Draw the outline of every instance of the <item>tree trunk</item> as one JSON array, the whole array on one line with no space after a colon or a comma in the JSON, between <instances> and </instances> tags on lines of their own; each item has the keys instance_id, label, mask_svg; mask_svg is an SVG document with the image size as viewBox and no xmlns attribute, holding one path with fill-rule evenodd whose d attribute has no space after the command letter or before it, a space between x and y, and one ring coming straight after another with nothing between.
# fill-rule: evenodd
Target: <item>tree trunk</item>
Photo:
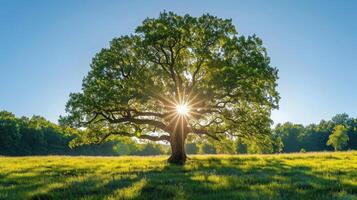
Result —
<instances>
[{"instance_id":1,"label":"tree trunk","mask_svg":"<svg viewBox=\"0 0 357 200\"><path fill-rule=\"evenodd\" d=\"M172 135L170 141L171 147L171 151L172 149L171 155L168 160L169 163L176 164L180 164L180 165L184 164L187 158L185 148L185 144L186 134L180 129L178 130L176 130Z\"/></svg>"}]
</instances>

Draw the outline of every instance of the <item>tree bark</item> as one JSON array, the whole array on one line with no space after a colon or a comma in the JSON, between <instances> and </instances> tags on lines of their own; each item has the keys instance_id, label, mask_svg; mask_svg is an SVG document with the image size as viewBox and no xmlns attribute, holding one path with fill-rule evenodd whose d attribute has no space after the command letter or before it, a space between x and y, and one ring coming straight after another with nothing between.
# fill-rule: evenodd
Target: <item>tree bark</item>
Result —
<instances>
[{"instance_id":1,"label":"tree bark","mask_svg":"<svg viewBox=\"0 0 357 200\"><path fill-rule=\"evenodd\" d=\"M186 133L180 129L178 129L172 134L170 139L171 149L171 155L168 160L169 163L183 165L186 161L187 158L185 149L185 145Z\"/></svg>"}]
</instances>

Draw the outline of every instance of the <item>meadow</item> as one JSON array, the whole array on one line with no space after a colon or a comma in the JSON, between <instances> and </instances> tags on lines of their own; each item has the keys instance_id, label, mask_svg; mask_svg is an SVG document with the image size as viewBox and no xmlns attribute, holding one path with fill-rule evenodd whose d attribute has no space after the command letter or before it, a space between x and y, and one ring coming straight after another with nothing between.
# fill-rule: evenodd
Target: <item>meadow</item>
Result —
<instances>
[{"instance_id":1,"label":"meadow","mask_svg":"<svg viewBox=\"0 0 357 200\"><path fill-rule=\"evenodd\" d=\"M186 165L182 166L169 165L166 161L167 156L145 157L78 157L62 156L0 157L0 199L64 199L199 199L320 199L357 199L357 151L349 152L327 153L311 153L268 155L209 155L191 156Z\"/></svg>"}]
</instances>

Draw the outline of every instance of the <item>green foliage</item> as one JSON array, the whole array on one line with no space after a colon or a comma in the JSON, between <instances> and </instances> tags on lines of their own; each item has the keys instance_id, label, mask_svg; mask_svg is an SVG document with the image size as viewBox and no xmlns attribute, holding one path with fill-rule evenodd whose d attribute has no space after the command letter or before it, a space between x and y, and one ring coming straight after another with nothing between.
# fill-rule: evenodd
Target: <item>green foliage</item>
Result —
<instances>
[{"instance_id":1,"label":"green foliage","mask_svg":"<svg viewBox=\"0 0 357 200\"><path fill-rule=\"evenodd\" d=\"M0 152L3 152L10 155L15 154L15 149L19 147L19 141L21 137L21 136L19 132L19 127L16 119L14 115L11 113L5 111L1 111L0 114Z\"/></svg>"},{"instance_id":2,"label":"green foliage","mask_svg":"<svg viewBox=\"0 0 357 200\"><path fill-rule=\"evenodd\" d=\"M12 113L5 111L0 111L0 155L9 155L13 156L30 155L156 155L168 153L167 147L163 147L163 145L156 144L138 143L132 140L121 140L109 141L99 145L89 145L89 144L79 147L73 146L69 149L69 142L74 139L75 135L79 134L79 130L68 128L69 127L64 128L48 121L44 118L39 116L34 116L30 118L23 117L19 118L15 117Z\"/></svg>"},{"instance_id":3,"label":"green foliage","mask_svg":"<svg viewBox=\"0 0 357 200\"><path fill-rule=\"evenodd\" d=\"M206 155L192 156L185 166L175 166L167 164L165 157L160 156L150 157L67 157L50 156L42 157L0 157L0 199L12 200L25 199L64 199L68 200L81 199L133 199L137 200L146 199L178 199L182 200L189 199L201 200L222 199L281 200L299 199L338 200L352 200L357 198L357 152L315 153L270 155L218 156Z\"/></svg>"},{"instance_id":4,"label":"green foliage","mask_svg":"<svg viewBox=\"0 0 357 200\"><path fill-rule=\"evenodd\" d=\"M102 144L83 143L80 147L77 140L83 141L83 131L67 127L61 127L44 119L43 117L35 116L31 118L22 117L18 118L10 112L4 111L0 111L0 155L107 155L150 155L169 154L170 150L169 146L164 143L149 143L129 138L110 138ZM349 117L345 114L335 116L345 116L343 120L339 120L335 117L331 120L327 121L323 120L318 124L313 124L305 126L288 123L276 126L271 136L271 140L248 140L241 138L234 140L227 139L222 142L216 141L210 138L201 138L196 135L191 135L187 139L186 149L188 154L235 154L258 153L268 153L297 152L303 149L308 152L311 151L321 151L332 150L332 147L325 145L330 138L337 141L340 137L332 136L335 127L341 125L345 126L344 137L348 136L348 140L340 147L343 149L357 149L357 120ZM67 145L73 144L71 149ZM341 122L345 124L335 124Z\"/></svg>"},{"instance_id":5,"label":"green foliage","mask_svg":"<svg viewBox=\"0 0 357 200\"><path fill-rule=\"evenodd\" d=\"M324 120L317 124L311 124L307 126L303 126L299 124L294 124L289 122L282 124L278 124L273 131L272 139L274 152L299 152L299 150L303 148L307 151L322 151L331 150L334 148L328 147L332 145L332 141L336 142L336 146L341 142L342 147L336 147L339 149L357 149L357 132L356 128L357 126L357 122L356 118L351 118L346 114L338 114L328 121ZM337 126L344 130L342 135L336 133L336 137L332 134ZM280 151L282 146L283 151ZM346 128L342 128L342 126ZM330 142L329 137L331 140Z\"/></svg>"},{"instance_id":6,"label":"green foliage","mask_svg":"<svg viewBox=\"0 0 357 200\"><path fill-rule=\"evenodd\" d=\"M278 107L279 95L276 90L278 69L270 66L270 60L260 38L254 35L246 37L239 35L231 21L206 14L199 17L193 17L189 15L180 16L170 12L162 12L158 18L147 18L141 25L137 27L134 34L115 38L111 41L109 47L101 50L93 59L89 73L84 79L81 92L71 94L66 107L67 116L61 117L61 124L67 125L78 128L86 128L81 133L83 137L74 142L78 144L98 143L112 138L111 135L127 136L157 141L161 140L173 142L173 136L176 129L174 117L175 113L175 102L188 102L191 113L181 128L185 139L191 134L201 135L200 139L207 140L207 136L225 142L239 137L248 139L265 140L270 139L271 110ZM227 151L220 148L219 152Z\"/></svg>"},{"instance_id":7,"label":"green foliage","mask_svg":"<svg viewBox=\"0 0 357 200\"><path fill-rule=\"evenodd\" d=\"M275 128L274 133L274 137L277 139L281 140L284 145L282 146L278 146L283 148L283 152L298 152L301 148L299 144L299 137L303 134L304 128L302 125L293 124L293 123L288 122L283 124L278 124ZM277 144L280 145L282 144Z\"/></svg>"},{"instance_id":8,"label":"green foliage","mask_svg":"<svg viewBox=\"0 0 357 200\"><path fill-rule=\"evenodd\" d=\"M336 151L339 150L340 150L345 146L346 146L349 139L349 138L347 134L347 128L343 125L336 125L333 132L329 137L329 140L327 141L327 145L329 145L333 146Z\"/></svg>"},{"instance_id":9,"label":"green foliage","mask_svg":"<svg viewBox=\"0 0 357 200\"><path fill-rule=\"evenodd\" d=\"M281 136L280 136L274 132L272 136L272 151L278 153L282 153L284 149L284 143Z\"/></svg>"}]
</instances>

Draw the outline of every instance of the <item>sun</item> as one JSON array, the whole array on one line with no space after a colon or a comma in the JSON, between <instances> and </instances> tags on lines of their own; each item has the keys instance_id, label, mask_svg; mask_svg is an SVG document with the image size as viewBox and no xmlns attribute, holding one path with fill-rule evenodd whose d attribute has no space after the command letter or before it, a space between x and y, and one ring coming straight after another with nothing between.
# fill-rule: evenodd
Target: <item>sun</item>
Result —
<instances>
[{"instance_id":1,"label":"sun","mask_svg":"<svg viewBox=\"0 0 357 200\"><path fill-rule=\"evenodd\" d=\"M179 115L188 115L188 114L190 110L188 106L186 105L188 104L177 104L176 106L176 110Z\"/></svg>"}]
</instances>

